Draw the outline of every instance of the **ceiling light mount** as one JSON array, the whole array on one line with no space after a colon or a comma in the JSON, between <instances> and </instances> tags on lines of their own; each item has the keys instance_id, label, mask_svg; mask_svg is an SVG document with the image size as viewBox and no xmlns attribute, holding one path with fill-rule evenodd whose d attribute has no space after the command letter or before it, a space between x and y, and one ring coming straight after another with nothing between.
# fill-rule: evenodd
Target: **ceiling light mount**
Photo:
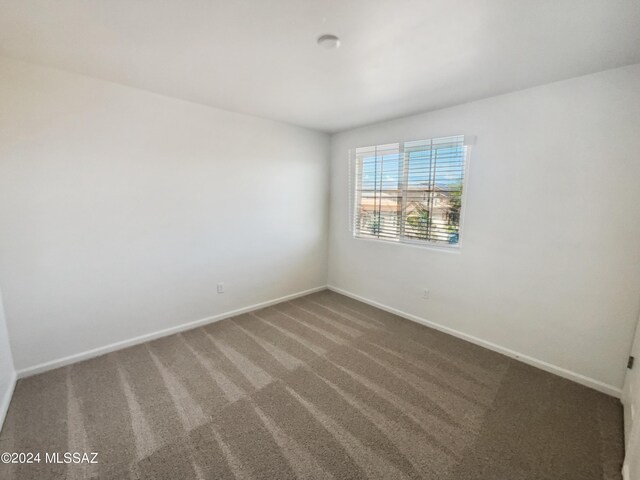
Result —
<instances>
[{"instance_id":1,"label":"ceiling light mount","mask_svg":"<svg viewBox=\"0 0 640 480\"><path fill-rule=\"evenodd\" d=\"M325 34L318 37L317 41L318 45L319 45L326 49L335 49L339 48L340 44L340 39L336 35L330 34Z\"/></svg>"}]
</instances>

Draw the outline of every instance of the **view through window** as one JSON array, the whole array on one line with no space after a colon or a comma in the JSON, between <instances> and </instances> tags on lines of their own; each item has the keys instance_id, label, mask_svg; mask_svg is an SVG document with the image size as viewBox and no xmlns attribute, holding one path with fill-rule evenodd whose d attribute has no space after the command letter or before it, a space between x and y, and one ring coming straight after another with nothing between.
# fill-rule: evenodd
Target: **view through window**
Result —
<instances>
[{"instance_id":1,"label":"view through window","mask_svg":"<svg viewBox=\"0 0 640 480\"><path fill-rule=\"evenodd\" d=\"M463 136L440 138L357 148L355 152L355 201L354 232L357 237L385 239L406 242L458 246L460 239L460 224L467 148Z\"/></svg>"}]
</instances>

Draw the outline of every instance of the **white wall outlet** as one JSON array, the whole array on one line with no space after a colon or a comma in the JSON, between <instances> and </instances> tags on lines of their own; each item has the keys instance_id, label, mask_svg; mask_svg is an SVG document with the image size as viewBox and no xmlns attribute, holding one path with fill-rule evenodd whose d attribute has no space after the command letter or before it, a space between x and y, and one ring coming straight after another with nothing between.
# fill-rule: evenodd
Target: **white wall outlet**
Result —
<instances>
[{"instance_id":1,"label":"white wall outlet","mask_svg":"<svg viewBox=\"0 0 640 480\"><path fill-rule=\"evenodd\" d=\"M218 283L217 286L217 293L220 294L224 293L224 284L222 283Z\"/></svg>"},{"instance_id":2,"label":"white wall outlet","mask_svg":"<svg viewBox=\"0 0 640 480\"><path fill-rule=\"evenodd\" d=\"M430 297L430 293L429 289L424 289L423 291L422 298L426 300L428 300Z\"/></svg>"}]
</instances>

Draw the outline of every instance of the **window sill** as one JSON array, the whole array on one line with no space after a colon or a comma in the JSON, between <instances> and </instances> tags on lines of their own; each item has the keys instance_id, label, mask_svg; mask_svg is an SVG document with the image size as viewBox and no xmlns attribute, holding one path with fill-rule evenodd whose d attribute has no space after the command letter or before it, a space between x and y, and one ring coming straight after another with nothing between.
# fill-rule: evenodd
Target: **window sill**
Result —
<instances>
[{"instance_id":1,"label":"window sill","mask_svg":"<svg viewBox=\"0 0 640 480\"><path fill-rule=\"evenodd\" d=\"M460 243L453 245L445 245L435 244L427 242L417 241L398 240L379 238L372 238L360 236L352 234L352 238L356 240L375 243L379 243L411 247L441 252L443 253L460 254L461 252L461 248Z\"/></svg>"}]
</instances>

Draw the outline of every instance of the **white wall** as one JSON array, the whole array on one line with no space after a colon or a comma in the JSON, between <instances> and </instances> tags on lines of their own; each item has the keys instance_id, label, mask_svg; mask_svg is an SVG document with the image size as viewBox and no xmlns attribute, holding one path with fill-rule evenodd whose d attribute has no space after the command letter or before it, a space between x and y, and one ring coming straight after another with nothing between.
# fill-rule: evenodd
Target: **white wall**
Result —
<instances>
[{"instance_id":1,"label":"white wall","mask_svg":"<svg viewBox=\"0 0 640 480\"><path fill-rule=\"evenodd\" d=\"M329 280L330 285L508 349L610 386L613 392L621 387L639 304L640 280L640 64L488 99L341 133L332 137L332 189ZM348 226L348 148L457 134L476 135L478 140L472 151L462 245L460 254L351 238ZM423 300L420 295L425 286L431 290L431 300Z\"/></svg>"},{"instance_id":2,"label":"white wall","mask_svg":"<svg viewBox=\"0 0 640 480\"><path fill-rule=\"evenodd\" d=\"M8 409L15 382L16 373L14 367L13 361L6 324L6 320L3 305L2 294L0 291L0 431L4 421L6 413Z\"/></svg>"},{"instance_id":3,"label":"white wall","mask_svg":"<svg viewBox=\"0 0 640 480\"><path fill-rule=\"evenodd\" d=\"M327 257L329 136L264 119L217 110L81 76L6 60L0 60L0 275L16 368L21 370L117 342L326 284ZM216 282L224 282L227 293L216 295Z\"/></svg>"}]
</instances>

